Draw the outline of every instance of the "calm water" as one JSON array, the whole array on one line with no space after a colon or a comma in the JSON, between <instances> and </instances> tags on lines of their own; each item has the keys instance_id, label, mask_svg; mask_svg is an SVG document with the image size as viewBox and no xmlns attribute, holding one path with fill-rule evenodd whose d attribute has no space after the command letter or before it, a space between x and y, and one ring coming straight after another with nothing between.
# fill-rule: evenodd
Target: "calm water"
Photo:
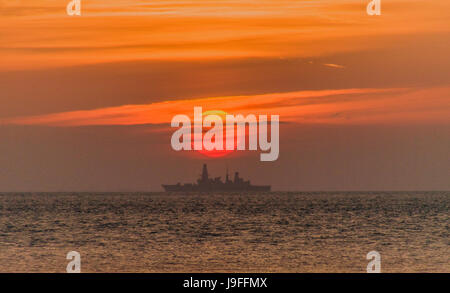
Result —
<instances>
[{"instance_id":1,"label":"calm water","mask_svg":"<svg viewBox=\"0 0 450 293\"><path fill-rule=\"evenodd\" d=\"M371 250L381 252L383 272L450 272L450 192L343 193L275 193L263 195L168 195L156 193L133 194L0 194L0 272L64 272L67 262L65 256L71 249L81 252L82 272L365 272L367 261L364 256Z\"/></svg>"}]
</instances>

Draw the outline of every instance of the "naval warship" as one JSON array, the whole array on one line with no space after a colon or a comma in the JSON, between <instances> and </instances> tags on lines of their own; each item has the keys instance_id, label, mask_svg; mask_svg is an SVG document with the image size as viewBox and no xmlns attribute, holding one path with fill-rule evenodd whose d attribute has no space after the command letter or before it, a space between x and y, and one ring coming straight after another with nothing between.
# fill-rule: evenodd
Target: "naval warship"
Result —
<instances>
[{"instance_id":1,"label":"naval warship","mask_svg":"<svg viewBox=\"0 0 450 293\"><path fill-rule=\"evenodd\" d=\"M225 182L221 181L221 177L209 178L209 176L206 163L204 164L201 176L197 181L197 183L190 183L184 184L178 183L174 185L162 185L162 186L166 192L225 192L249 191L254 192L267 192L271 190L271 185L252 185L250 181L246 181L239 177L239 173L235 171L234 180L229 180L228 169L226 175Z\"/></svg>"}]
</instances>

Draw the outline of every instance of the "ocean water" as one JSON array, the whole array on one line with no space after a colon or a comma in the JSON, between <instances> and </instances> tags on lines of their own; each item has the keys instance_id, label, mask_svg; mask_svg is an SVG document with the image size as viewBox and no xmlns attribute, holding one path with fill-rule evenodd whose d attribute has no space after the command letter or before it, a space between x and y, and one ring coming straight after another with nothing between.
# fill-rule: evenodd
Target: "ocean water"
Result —
<instances>
[{"instance_id":1,"label":"ocean water","mask_svg":"<svg viewBox=\"0 0 450 293\"><path fill-rule=\"evenodd\" d=\"M67 264L66 254L73 249L81 254L81 272L358 272L365 273L367 264L366 253L375 250L381 254L381 268L383 272L450 272L450 192L316 192L312 193L227 194L168 195L161 193L72 193L0 194L0 272L65 272Z\"/></svg>"}]
</instances>

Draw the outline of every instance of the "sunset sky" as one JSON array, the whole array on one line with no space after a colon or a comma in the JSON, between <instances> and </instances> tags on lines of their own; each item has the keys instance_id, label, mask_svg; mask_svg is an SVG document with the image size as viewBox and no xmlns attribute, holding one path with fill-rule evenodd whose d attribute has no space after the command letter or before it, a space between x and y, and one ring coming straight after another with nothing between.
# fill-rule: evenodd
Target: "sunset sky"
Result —
<instances>
[{"instance_id":1,"label":"sunset sky","mask_svg":"<svg viewBox=\"0 0 450 293\"><path fill-rule=\"evenodd\" d=\"M382 16L366 15L367 0L238 0L194 1L82 0L82 16L66 16L66 6L69 0L0 0L0 191L159 191L161 183L190 182L198 176L202 163L207 162L214 176L223 176L226 166L257 183L271 183L274 190L450 190L450 0L382 0ZM258 152L235 153L221 158L209 158L197 153L175 152L170 147L170 121L175 114L192 115L194 106L201 106L205 111L218 110L233 114L257 114L280 115L280 158L274 162L260 162Z\"/></svg>"}]
</instances>

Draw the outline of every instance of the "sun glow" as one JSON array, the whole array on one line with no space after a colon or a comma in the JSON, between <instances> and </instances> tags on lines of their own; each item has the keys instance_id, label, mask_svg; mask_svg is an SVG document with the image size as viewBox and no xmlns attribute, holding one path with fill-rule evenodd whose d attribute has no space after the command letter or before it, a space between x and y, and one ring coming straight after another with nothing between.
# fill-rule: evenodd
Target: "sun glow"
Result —
<instances>
[{"instance_id":1,"label":"sun glow","mask_svg":"<svg viewBox=\"0 0 450 293\"><path fill-rule=\"evenodd\" d=\"M225 155L227 151L257 151L259 145L259 149L265 152L260 155L261 161L273 161L277 159L279 155L279 115L271 115L269 120L267 115L259 115L259 119L255 114L250 114L245 117L241 114L235 115L231 115L221 111L214 111L207 114L202 112L202 107L194 107L194 121L192 122L188 115L180 114L176 115L172 118L171 127L179 128L173 132L171 139L171 145L174 151L203 151L205 155L216 157ZM268 129L268 123L270 123L270 129Z\"/></svg>"},{"instance_id":2,"label":"sun glow","mask_svg":"<svg viewBox=\"0 0 450 293\"><path fill-rule=\"evenodd\" d=\"M235 148L231 150L225 148L222 150L208 150L207 151L203 144L203 146L201 150L197 150L197 152L208 157L212 158L216 158L223 157L229 155L234 152L235 152L237 144L237 134L238 133L234 132L234 144ZM226 116L228 113L224 111L220 110L209 110L211 111L206 111L202 113L203 120L206 116L213 115L215 115L220 117L225 124L226 122ZM224 131L223 140L223 145L226 145L227 140L226 129L225 127ZM203 127L203 136L207 132L212 129L212 125L211 127ZM216 138L214 136L214 142ZM194 141L191 143L194 144Z\"/></svg>"}]
</instances>

